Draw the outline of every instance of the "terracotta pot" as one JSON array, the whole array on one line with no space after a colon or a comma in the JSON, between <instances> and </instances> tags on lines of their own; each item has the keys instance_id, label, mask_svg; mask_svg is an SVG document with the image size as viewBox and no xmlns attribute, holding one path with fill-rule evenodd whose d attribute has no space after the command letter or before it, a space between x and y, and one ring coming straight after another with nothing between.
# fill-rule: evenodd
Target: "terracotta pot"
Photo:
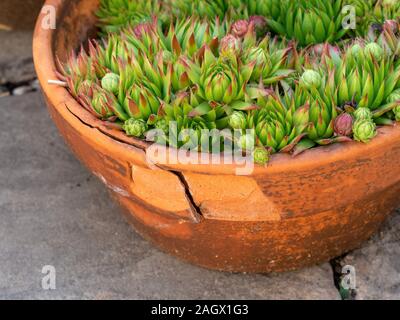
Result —
<instances>
[{"instance_id":1,"label":"terracotta pot","mask_svg":"<svg viewBox=\"0 0 400 320\"><path fill-rule=\"evenodd\" d=\"M295 158L284 154L274 155L268 168L259 167L249 176L236 176L234 165L178 165L158 164L158 170L149 169L146 159L146 143L130 138L94 118L79 105L64 88L48 84L47 80L56 78L55 55L63 61L70 50L78 48L81 43L95 34L95 19L93 13L99 2L94 0L48 0L47 4L55 5L58 13L58 26L56 30L43 30L39 19L34 38L34 53L36 69L47 101L49 112L64 138L80 160L107 185L111 192L126 210L126 215L138 232L165 251L192 263L212 269L243 272L266 272L291 270L326 261L358 246L375 232L388 215L400 205L400 126L380 128L378 137L368 144L355 143L341 144L313 149Z\"/></svg>"}]
</instances>

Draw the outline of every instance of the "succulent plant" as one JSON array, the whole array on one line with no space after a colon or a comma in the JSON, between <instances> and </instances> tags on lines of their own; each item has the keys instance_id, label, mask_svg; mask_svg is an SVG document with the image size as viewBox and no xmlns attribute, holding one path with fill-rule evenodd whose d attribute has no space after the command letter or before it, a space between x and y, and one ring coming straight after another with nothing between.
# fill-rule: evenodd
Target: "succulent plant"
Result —
<instances>
[{"instance_id":1,"label":"succulent plant","mask_svg":"<svg viewBox=\"0 0 400 320\"><path fill-rule=\"evenodd\" d=\"M354 135L354 139L357 141L366 143L368 142L376 136L377 132L375 123L371 120L365 119L361 119L363 120L359 120L355 121L353 128Z\"/></svg>"},{"instance_id":2,"label":"succulent plant","mask_svg":"<svg viewBox=\"0 0 400 320\"><path fill-rule=\"evenodd\" d=\"M393 110L393 113L394 111L396 121L400 121L400 106L396 106Z\"/></svg>"},{"instance_id":3,"label":"succulent plant","mask_svg":"<svg viewBox=\"0 0 400 320\"><path fill-rule=\"evenodd\" d=\"M201 130L210 130L217 129L221 130L228 127L229 118L222 106L211 104L207 102L201 102L201 104L192 89L190 93L184 92L178 93L173 101L169 104L162 104L158 113L160 118L166 120L166 123L175 123L172 127L172 132L168 132L172 138L172 141L168 141L172 146L179 147L190 141L201 149L204 145L204 143ZM221 144L220 140L216 141L208 141L209 149L204 151L210 151L213 145L216 143ZM185 130L192 130L183 134L188 140L179 139L180 135Z\"/></svg>"},{"instance_id":4,"label":"succulent plant","mask_svg":"<svg viewBox=\"0 0 400 320\"><path fill-rule=\"evenodd\" d=\"M291 67L289 59L289 54L292 49L289 47L283 48L278 46L277 39L272 39L267 36L256 46L245 49L243 55L243 63L248 64L255 63L250 79L252 81L257 82L261 81L265 85L270 85L287 78L295 72Z\"/></svg>"},{"instance_id":5,"label":"succulent plant","mask_svg":"<svg viewBox=\"0 0 400 320\"><path fill-rule=\"evenodd\" d=\"M387 103L390 104L394 104L395 106L393 109L393 111L395 118L396 121L400 121L400 89L396 89L398 90L393 91L391 95L387 98Z\"/></svg>"},{"instance_id":6,"label":"succulent plant","mask_svg":"<svg viewBox=\"0 0 400 320\"><path fill-rule=\"evenodd\" d=\"M369 108L365 107L358 107L354 112L354 116L356 119L357 120L372 120L373 116L373 114L371 110Z\"/></svg>"},{"instance_id":7,"label":"succulent plant","mask_svg":"<svg viewBox=\"0 0 400 320\"><path fill-rule=\"evenodd\" d=\"M157 16L161 24L165 26L177 19L184 19L189 16L199 18L206 18L212 20L218 17L222 19L228 16L232 21L241 17L247 18L247 7L239 0L144 0L140 1L124 0L101 0L99 8L96 14L99 19L99 25L103 33L117 32L128 26L137 26L144 22L151 20L151 17Z\"/></svg>"},{"instance_id":8,"label":"succulent plant","mask_svg":"<svg viewBox=\"0 0 400 320\"><path fill-rule=\"evenodd\" d=\"M103 33L116 32L129 25L136 25L150 18L150 16L155 15L160 16L164 10L162 9L164 6L164 1L156 0L143 0L139 1L121 0L101 0L99 8L96 14L99 19L99 24ZM165 16L166 20L168 15L166 12Z\"/></svg>"},{"instance_id":9,"label":"succulent plant","mask_svg":"<svg viewBox=\"0 0 400 320\"><path fill-rule=\"evenodd\" d=\"M238 20L232 24L230 32L231 32L231 34L238 38L244 38L247 33L249 29L249 25L250 25L248 20Z\"/></svg>"},{"instance_id":10,"label":"succulent plant","mask_svg":"<svg viewBox=\"0 0 400 320\"><path fill-rule=\"evenodd\" d=\"M384 54L381 47L375 43L373 45L365 46L361 43L357 42L346 49L342 57L333 59L329 57L325 59L320 74L325 74L327 78L333 72L335 78L325 83L329 88L330 93L335 96L334 102L338 106L343 106L349 103L354 104L359 107L365 107L377 114L388 111L388 106L384 104L388 96L395 90L400 78L400 68L394 64L394 57ZM314 68L320 68L320 65Z\"/></svg>"},{"instance_id":11,"label":"succulent plant","mask_svg":"<svg viewBox=\"0 0 400 320\"><path fill-rule=\"evenodd\" d=\"M315 71L309 75L319 80L307 84L299 84L293 94L297 105L309 104L309 124L307 130L307 136L309 140L321 145L325 145L337 142L345 142L350 140L348 137L340 135L335 135L334 124L339 113L337 101L336 102L337 87L335 84L335 74L334 70L330 70L326 76L326 78L322 77L321 73L314 70ZM313 73L318 73L319 77Z\"/></svg>"},{"instance_id":12,"label":"succulent plant","mask_svg":"<svg viewBox=\"0 0 400 320\"><path fill-rule=\"evenodd\" d=\"M261 108L250 112L248 123L248 128L254 128L259 144L265 147L269 147L275 152L281 151L286 152L291 151L298 142L305 136L307 127L309 122L309 106L306 105L298 107L293 99L282 99L275 94L267 96L259 96L257 103Z\"/></svg>"},{"instance_id":13,"label":"succulent plant","mask_svg":"<svg viewBox=\"0 0 400 320\"><path fill-rule=\"evenodd\" d=\"M388 96L387 101L389 103L399 102L400 104L400 89L397 89L395 90Z\"/></svg>"},{"instance_id":14,"label":"succulent plant","mask_svg":"<svg viewBox=\"0 0 400 320\"><path fill-rule=\"evenodd\" d=\"M92 84L90 88L80 88L80 93L78 99L85 108L86 109L95 116L104 120L108 120L114 117L116 109L121 109L114 95L111 93L101 88L100 86ZM87 87L86 83L82 83L83 87ZM125 120L128 118L124 116Z\"/></svg>"},{"instance_id":15,"label":"succulent plant","mask_svg":"<svg viewBox=\"0 0 400 320\"><path fill-rule=\"evenodd\" d=\"M266 148L262 147L256 147L253 152L253 156L254 162L260 165L265 165L269 162L270 158L270 154L268 150Z\"/></svg>"},{"instance_id":16,"label":"succulent plant","mask_svg":"<svg viewBox=\"0 0 400 320\"><path fill-rule=\"evenodd\" d=\"M210 49L206 47L202 64L200 66L187 59L182 62L188 67L188 74L192 83L196 84L197 90L196 95L198 99L232 106L234 108L234 102L245 100L245 90L254 68L254 63L245 65L243 64L239 65L229 60L219 59L213 55Z\"/></svg>"},{"instance_id":17,"label":"succulent plant","mask_svg":"<svg viewBox=\"0 0 400 320\"><path fill-rule=\"evenodd\" d=\"M234 19L247 15L247 9L245 5L243 5L241 0L165 0L171 6L173 15L179 17L185 17L194 15L203 18L212 18L218 17L223 18L227 16Z\"/></svg>"},{"instance_id":18,"label":"succulent plant","mask_svg":"<svg viewBox=\"0 0 400 320\"><path fill-rule=\"evenodd\" d=\"M371 55L378 61L379 61L383 58L384 52L383 48L379 45L376 43L373 42L366 45L364 50L366 55Z\"/></svg>"},{"instance_id":19,"label":"succulent plant","mask_svg":"<svg viewBox=\"0 0 400 320\"><path fill-rule=\"evenodd\" d=\"M318 143L323 145L328 144L335 142L332 138L334 133L334 125L337 114L336 106L333 102L327 103L320 98L312 99L311 97L310 102L310 124L308 128L308 138Z\"/></svg>"},{"instance_id":20,"label":"succulent plant","mask_svg":"<svg viewBox=\"0 0 400 320\"><path fill-rule=\"evenodd\" d=\"M377 1L378 0L345 0L343 5L350 5L354 7L356 11L356 16L359 18L365 18L365 16L371 12L373 8Z\"/></svg>"},{"instance_id":21,"label":"succulent plant","mask_svg":"<svg viewBox=\"0 0 400 320\"><path fill-rule=\"evenodd\" d=\"M118 94L119 90L119 85L120 79L119 75L118 75L114 73L108 73L102 78L101 82L102 88L106 90L115 94Z\"/></svg>"},{"instance_id":22,"label":"succulent plant","mask_svg":"<svg viewBox=\"0 0 400 320\"><path fill-rule=\"evenodd\" d=\"M343 14L341 13L343 5L343 0L328 0L324 1L316 0L299 0L297 1L281 1L280 14L278 18L274 17L267 19L269 27L278 34L285 36L291 39L296 39L301 46L305 46L318 43L338 41L348 33L348 30L342 27Z\"/></svg>"},{"instance_id":23,"label":"succulent plant","mask_svg":"<svg viewBox=\"0 0 400 320\"><path fill-rule=\"evenodd\" d=\"M373 11L369 16L370 20L378 22L384 22L385 20L394 19L398 19L400 12L400 4L398 1L394 0L379 0L375 6Z\"/></svg>"},{"instance_id":24,"label":"succulent plant","mask_svg":"<svg viewBox=\"0 0 400 320\"><path fill-rule=\"evenodd\" d=\"M238 140L238 145L242 151L246 152L251 151L249 152L253 152L255 148L255 143L256 143L254 134L247 133L242 135L241 135Z\"/></svg>"},{"instance_id":25,"label":"succulent plant","mask_svg":"<svg viewBox=\"0 0 400 320\"><path fill-rule=\"evenodd\" d=\"M383 0L345 0L347 4L352 5L356 8L357 22L357 29L355 34L358 36L364 37L372 32L381 31L383 26L387 20L392 21L397 20L400 12L400 5L397 1Z\"/></svg>"},{"instance_id":26,"label":"succulent plant","mask_svg":"<svg viewBox=\"0 0 400 320\"><path fill-rule=\"evenodd\" d=\"M400 29L400 25L397 21L393 20L387 20L377 32L374 28L370 28L370 32L368 34L368 40L375 42L381 46L385 51L391 55L399 56L400 52L400 37L399 33Z\"/></svg>"},{"instance_id":27,"label":"succulent plant","mask_svg":"<svg viewBox=\"0 0 400 320\"><path fill-rule=\"evenodd\" d=\"M385 20L385 21L382 28L387 30L395 34L395 33L399 32L400 29L399 22L395 20L391 19L387 20Z\"/></svg>"},{"instance_id":28,"label":"succulent plant","mask_svg":"<svg viewBox=\"0 0 400 320\"><path fill-rule=\"evenodd\" d=\"M242 44L240 40L234 36L230 34L228 34L221 39L219 47L219 53L221 57L225 57L229 59L233 59L240 54L242 48Z\"/></svg>"},{"instance_id":29,"label":"succulent plant","mask_svg":"<svg viewBox=\"0 0 400 320\"><path fill-rule=\"evenodd\" d=\"M266 18L262 16L258 15L254 15L249 18L249 24L252 24L254 27L254 29L258 37L261 37L266 35L268 28L268 26Z\"/></svg>"},{"instance_id":30,"label":"succulent plant","mask_svg":"<svg viewBox=\"0 0 400 320\"><path fill-rule=\"evenodd\" d=\"M247 126L247 119L246 115L243 112L239 111L234 111L229 117L229 124L232 129L239 130L245 130Z\"/></svg>"},{"instance_id":31,"label":"succulent plant","mask_svg":"<svg viewBox=\"0 0 400 320\"><path fill-rule=\"evenodd\" d=\"M254 1L248 0L248 6L249 14L254 15L258 15L277 20L280 18L283 13L284 8L286 8L288 1L286 0L266 0Z\"/></svg>"},{"instance_id":32,"label":"succulent plant","mask_svg":"<svg viewBox=\"0 0 400 320\"><path fill-rule=\"evenodd\" d=\"M266 0L262 1L238 0L146 0L141 2L126 0L101 0L98 14L102 34L109 32L101 41L90 41L87 53L83 50L70 56L66 64L60 66L60 79L66 82L72 95L96 118L117 123L128 136L143 139L152 128L163 134L159 141L163 140L171 146L214 152L214 146L223 146L225 135L204 135L204 130L239 130L242 134L234 143L253 155L255 163L265 165L273 152L291 152L295 154L313 146L354 140L368 142L377 134L376 125L392 124L400 119L400 30L398 21L393 20L400 4L386 0L298 0ZM343 5L354 5L358 14L356 31L343 30L341 22L343 17L342 9ZM365 39L348 39L361 34Z\"/></svg>"},{"instance_id":33,"label":"succulent plant","mask_svg":"<svg viewBox=\"0 0 400 320\"><path fill-rule=\"evenodd\" d=\"M371 20L370 14L373 10L376 4L377 0L344 0L344 6L351 5L355 10L356 26L356 30L352 30L352 33L357 36L362 36L362 37L366 35L370 26L374 21Z\"/></svg>"},{"instance_id":34,"label":"succulent plant","mask_svg":"<svg viewBox=\"0 0 400 320\"><path fill-rule=\"evenodd\" d=\"M164 49L172 53L177 57L184 55L191 57L201 49L205 45L209 46L214 53L218 50L219 41L228 33L229 25L226 20L220 22L219 18L210 21L200 20L196 18L191 18L189 19L185 19L179 20L169 26L168 31L165 35L161 25L158 23L157 37L154 41L160 40Z\"/></svg>"},{"instance_id":35,"label":"succulent plant","mask_svg":"<svg viewBox=\"0 0 400 320\"><path fill-rule=\"evenodd\" d=\"M317 89L321 86L322 82L322 78L320 74L317 71L313 70L305 70L305 71L302 75L299 82L301 86L302 86L307 89L311 89L313 88Z\"/></svg>"},{"instance_id":36,"label":"succulent plant","mask_svg":"<svg viewBox=\"0 0 400 320\"><path fill-rule=\"evenodd\" d=\"M135 119L131 118L124 123L123 128L128 136L133 136L138 138L142 137L147 130L147 125L145 121L141 119Z\"/></svg>"},{"instance_id":37,"label":"succulent plant","mask_svg":"<svg viewBox=\"0 0 400 320\"><path fill-rule=\"evenodd\" d=\"M353 133L352 129L353 125L353 118L350 114L346 113L343 113L338 116L335 120L334 125L334 131L336 135L341 136L345 136L350 137Z\"/></svg>"}]
</instances>

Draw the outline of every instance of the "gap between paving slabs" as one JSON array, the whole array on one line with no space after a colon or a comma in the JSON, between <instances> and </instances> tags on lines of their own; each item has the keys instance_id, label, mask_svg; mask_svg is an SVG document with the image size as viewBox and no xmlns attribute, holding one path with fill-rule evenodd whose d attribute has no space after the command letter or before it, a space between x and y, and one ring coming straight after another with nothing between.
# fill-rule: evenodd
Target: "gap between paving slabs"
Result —
<instances>
[{"instance_id":1,"label":"gap between paving slabs","mask_svg":"<svg viewBox=\"0 0 400 320\"><path fill-rule=\"evenodd\" d=\"M0 84L0 99L1 97L12 96L19 96L32 92L38 91L40 87L38 80L34 78L27 81L19 82L15 83L11 82L5 82L4 84Z\"/></svg>"}]
</instances>

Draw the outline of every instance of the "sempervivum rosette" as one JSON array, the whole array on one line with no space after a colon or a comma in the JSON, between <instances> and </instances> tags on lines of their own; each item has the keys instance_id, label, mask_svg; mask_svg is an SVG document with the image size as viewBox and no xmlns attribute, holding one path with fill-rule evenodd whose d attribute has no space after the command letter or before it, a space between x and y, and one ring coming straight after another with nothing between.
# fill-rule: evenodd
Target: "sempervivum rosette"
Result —
<instances>
[{"instance_id":1,"label":"sempervivum rosette","mask_svg":"<svg viewBox=\"0 0 400 320\"><path fill-rule=\"evenodd\" d=\"M258 100L259 109L252 111L249 116L248 125L249 129L254 127L258 142L263 146L271 148L275 152L281 151L288 152L292 150L295 146L306 134L306 130L309 123L309 106L305 105L297 108L293 99L289 100L283 100L274 94L266 96L260 96Z\"/></svg>"},{"instance_id":2,"label":"sempervivum rosette","mask_svg":"<svg viewBox=\"0 0 400 320\"><path fill-rule=\"evenodd\" d=\"M290 75L295 71L289 67L291 67L288 57L289 52L294 49L287 47L283 47L282 42L278 42L276 39L272 39L269 37L265 37L259 44L258 46L253 46L245 50L243 60L246 63L256 62L250 80L257 82L262 81L265 85L269 85L284 79Z\"/></svg>"},{"instance_id":3,"label":"sempervivum rosette","mask_svg":"<svg viewBox=\"0 0 400 320\"><path fill-rule=\"evenodd\" d=\"M249 13L253 15L259 15L270 18L276 20L280 18L288 3L288 0L270 0L254 1L248 0Z\"/></svg>"},{"instance_id":4,"label":"sempervivum rosette","mask_svg":"<svg viewBox=\"0 0 400 320\"><path fill-rule=\"evenodd\" d=\"M296 39L301 46L305 46L318 43L338 41L345 36L348 30L342 27L343 16L342 12L343 0L328 0L324 1L316 0L300 0L298 1L282 1L281 13L278 18L274 17L268 18L268 25L277 33L283 36L286 36L291 39Z\"/></svg>"},{"instance_id":5,"label":"sempervivum rosette","mask_svg":"<svg viewBox=\"0 0 400 320\"><path fill-rule=\"evenodd\" d=\"M164 127L165 136L171 146L180 147L184 145L189 146L193 149L200 149L206 145L209 145L210 150L215 142L205 144L204 138L201 134L201 130L226 129L229 120L222 106L206 102L200 102L193 90L189 92L181 92L177 94L175 99L169 104L163 104L158 114L156 122L162 119L168 124L168 129ZM220 146L219 138L217 142Z\"/></svg>"},{"instance_id":6,"label":"sempervivum rosette","mask_svg":"<svg viewBox=\"0 0 400 320\"><path fill-rule=\"evenodd\" d=\"M197 89L196 92L198 98L207 101L227 105L233 108L243 108L247 85L253 71L255 63L252 63L244 65L237 61L220 59L214 56L210 49L206 46L204 53L203 61L200 66L186 59L184 62L188 68L189 77ZM245 105L251 106L251 103Z\"/></svg>"},{"instance_id":7,"label":"sempervivum rosette","mask_svg":"<svg viewBox=\"0 0 400 320\"><path fill-rule=\"evenodd\" d=\"M229 26L226 19L222 21L218 18L208 21L195 18L191 18L189 19L185 19L179 20L175 23L170 25L168 31L165 35L160 24L158 27L158 31L157 35L161 42L164 49L173 53L177 57L183 54L189 57L191 57L201 49L204 45L208 45L215 53L218 48L219 42L227 33Z\"/></svg>"},{"instance_id":8,"label":"sempervivum rosette","mask_svg":"<svg viewBox=\"0 0 400 320\"><path fill-rule=\"evenodd\" d=\"M369 43L365 45L357 43L348 48L344 54L342 59L333 67L335 71L335 82L329 84L333 90L337 87L337 105L341 106L352 103L359 107L365 107L370 109L374 113L374 117L379 117L394 108L394 104L387 101L388 98L396 88L400 79L400 67L394 63L394 56L388 56L386 51L376 43Z\"/></svg>"},{"instance_id":9,"label":"sempervivum rosette","mask_svg":"<svg viewBox=\"0 0 400 320\"><path fill-rule=\"evenodd\" d=\"M165 15L165 19L167 20L168 15L164 1L156 0L127 1L125 0L102 0L98 10L96 13L99 20L100 27L104 33L113 32L117 32L121 29L129 25L133 25L134 26L146 20L153 15ZM165 14L161 14L164 10Z\"/></svg>"}]
</instances>

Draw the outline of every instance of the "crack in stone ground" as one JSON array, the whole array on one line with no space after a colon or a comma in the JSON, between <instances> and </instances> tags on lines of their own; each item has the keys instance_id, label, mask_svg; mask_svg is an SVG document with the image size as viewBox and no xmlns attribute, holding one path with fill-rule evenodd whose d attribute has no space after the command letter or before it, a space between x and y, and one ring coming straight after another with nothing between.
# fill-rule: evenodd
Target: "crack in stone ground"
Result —
<instances>
[{"instance_id":1,"label":"crack in stone ground","mask_svg":"<svg viewBox=\"0 0 400 320\"><path fill-rule=\"evenodd\" d=\"M16 82L12 82L8 81L1 84L0 85L0 97L6 96L10 96L23 95L28 93L37 91L39 89L39 85L37 81L37 78L30 78L32 79Z\"/></svg>"}]
</instances>

